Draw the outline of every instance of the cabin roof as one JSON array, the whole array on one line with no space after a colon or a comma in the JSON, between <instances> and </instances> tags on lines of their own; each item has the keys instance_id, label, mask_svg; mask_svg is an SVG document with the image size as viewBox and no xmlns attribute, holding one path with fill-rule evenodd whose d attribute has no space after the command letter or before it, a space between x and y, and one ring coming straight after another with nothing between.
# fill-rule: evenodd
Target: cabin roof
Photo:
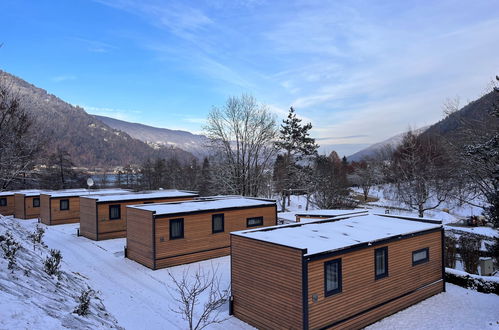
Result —
<instances>
[{"instance_id":1,"label":"cabin roof","mask_svg":"<svg viewBox=\"0 0 499 330\"><path fill-rule=\"evenodd\" d=\"M116 188L117 189L75 189L59 190L43 192L43 194L48 195L53 198L62 197L75 197L88 195L99 194L117 194L121 193L128 192L128 190Z\"/></svg>"},{"instance_id":2,"label":"cabin roof","mask_svg":"<svg viewBox=\"0 0 499 330\"><path fill-rule=\"evenodd\" d=\"M221 196L213 199L203 199L191 201L147 204L128 206L134 208L144 210L153 211L157 215L162 215L186 213L204 211L223 209L238 208L275 205L275 201L264 200L244 197L231 197L223 199Z\"/></svg>"},{"instance_id":3,"label":"cabin roof","mask_svg":"<svg viewBox=\"0 0 499 330\"><path fill-rule=\"evenodd\" d=\"M0 192L0 196L8 196L16 194L24 194L27 196L33 196L38 195L45 192L44 190L34 189L26 189L24 190L6 191Z\"/></svg>"},{"instance_id":4,"label":"cabin roof","mask_svg":"<svg viewBox=\"0 0 499 330\"><path fill-rule=\"evenodd\" d=\"M84 198L94 199L98 202L123 201L132 200L150 199L155 198L163 198L186 197L195 197L199 195L193 192L181 191L171 189L173 190L144 191L138 192L124 192L112 194L93 194L86 196L80 196Z\"/></svg>"},{"instance_id":5,"label":"cabin roof","mask_svg":"<svg viewBox=\"0 0 499 330\"><path fill-rule=\"evenodd\" d=\"M377 214L361 214L324 220L319 220L296 224L277 226L235 232L231 234L300 249L307 249L306 256L337 250L364 243L369 243L397 236L410 234L442 227L432 220L417 218L419 221L400 218L395 216L388 216Z\"/></svg>"},{"instance_id":6,"label":"cabin roof","mask_svg":"<svg viewBox=\"0 0 499 330\"><path fill-rule=\"evenodd\" d=\"M295 214L296 216L323 217L333 217L349 215L367 213L368 211L367 210L359 209L322 209L318 210L312 210L296 212Z\"/></svg>"}]
</instances>

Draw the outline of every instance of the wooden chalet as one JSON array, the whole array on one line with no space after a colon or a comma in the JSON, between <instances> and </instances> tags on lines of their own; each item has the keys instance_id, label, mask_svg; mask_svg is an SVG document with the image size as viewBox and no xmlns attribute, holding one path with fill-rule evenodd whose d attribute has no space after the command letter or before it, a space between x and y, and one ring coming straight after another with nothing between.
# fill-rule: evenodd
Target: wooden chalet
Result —
<instances>
[{"instance_id":1,"label":"wooden chalet","mask_svg":"<svg viewBox=\"0 0 499 330\"><path fill-rule=\"evenodd\" d=\"M169 203L127 206L127 239L126 256L152 269L157 269L219 257L230 254L230 231L277 225L277 207L275 201L251 198L237 197L221 197L211 199L207 198L189 202Z\"/></svg>"},{"instance_id":2,"label":"wooden chalet","mask_svg":"<svg viewBox=\"0 0 499 330\"><path fill-rule=\"evenodd\" d=\"M24 190L6 191L0 192L0 214L6 216L11 215L15 215L16 211L15 202L15 195L18 194L30 194L32 193L40 195L41 190L31 189L28 189Z\"/></svg>"},{"instance_id":3,"label":"wooden chalet","mask_svg":"<svg viewBox=\"0 0 499 330\"><path fill-rule=\"evenodd\" d=\"M80 226L79 233L85 237L95 240L99 240L115 238L126 237L126 206L130 205L165 202L174 202L191 200L199 196L197 193L177 190L160 190L159 191L133 192L112 194L80 196Z\"/></svg>"},{"instance_id":4,"label":"wooden chalet","mask_svg":"<svg viewBox=\"0 0 499 330\"><path fill-rule=\"evenodd\" d=\"M14 196L15 204L15 208L14 217L20 219L31 219L40 217L40 211L41 207L40 196L41 193L47 192L43 190L30 190L28 191L16 192Z\"/></svg>"},{"instance_id":5,"label":"wooden chalet","mask_svg":"<svg viewBox=\"0 0 499 330\"><path fill-rule=\"evenodd\" d=\"M40 194L40 216L41 222L47 225L54 225L72 223L78 223L80 220L80 196L95 194L113 194L126 192L129 190L119 189L68 189L46 192Z\"/></svg>"},{"instance_id":6,"label":"wooden chalet","mask_svg":"<svg viewBox=\"0 0 499 330\"><path fill-rule=\"evenodd\" d=\"M444 231L441 223L437 221L369 214L258 229L231 233L231 311L238 318L259 329L359 329L445 290L443 254Z\"/></svg>"},{"instance_id":7,"label":"wooden chalet","mask_svg":"<svg viewBox=\"0 0 499 330\"><path fill-rule=\"evenodd\" d=\"M322 209L318 210L302 211L295 214L296 222L309 221L317 220L324 219L322 220L338 217L356 215L365 214L369 211L358 209L349 210L331 209Z\"/></svg>"}]
</instances>

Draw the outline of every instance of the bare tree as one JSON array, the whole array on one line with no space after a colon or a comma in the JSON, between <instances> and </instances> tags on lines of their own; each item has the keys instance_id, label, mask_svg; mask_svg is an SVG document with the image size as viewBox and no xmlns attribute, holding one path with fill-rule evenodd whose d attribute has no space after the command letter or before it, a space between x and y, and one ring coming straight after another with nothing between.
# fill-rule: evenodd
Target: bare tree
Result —
<instances>
[{"instance_id":1,"label":"bare tree","mask_svg":"<svg viewBox=\"0 0 499 330\"><path fill-rule=\"evenodd\" d=\"M211 267L211 271L208 272L199 267L193 275L189 274L189 268L183 271L181 278L177 278L168 271L168 275L172 280L174 285L173 292L170 293L174 301L178 303L178 307L170 308L172 312L180 314L185 321L187 321L190 330L200 330L211 324L216 324L221 323L227 319L220 317L220 307L224 305L228 300L230 295L230 285L226 288L222 290L221 283L221 277L218 273L218 268Z\"/></svg>"},{"instance_id":2,"label":"bare tree","mask_svg":"<svg viewBox=\"0 0 499 330\"><path fill-rule=\"evenodd\" d=\"M16 181L21 180L33 167L35 163L35 157L40 149L40 139L34 137L35 132L32 121L25 110L25 102L4 79L3 75L0 74L0 191L6 189Z\"/></svg>"},{"instance_id":3,"label":"bare tree","mask_svg":"<svg viewBox=\"0 0 499 330\"><path fill-rule=\"evenodd\" d=\"M265 105L259 105L253 96L243 95L239 97L230 97L223 107L214 107L208 116L207 124L204 129L211 142L211 146L214 152L214 157L217 161L213 166L213 180L219 184L223 193L230 193L251 196L256 196L263 192L261 183L266 172L270 168L270 164L274 157L276 151L272 144L277 134L275 118L269 111Z\"/></svg>"},{"instance_id":4,"label":"bare tree","mask_svg":"<svg viewBox=\"0 0 499 330\"><path fill-rule=\"evenodd\" d=\"M392 192L395 198L412 209L417 210L420 217L424 217L424 212L439 207L451 194L453 188L451 177L452 173L451 168L451 157L447 156L447 151L438 140L429 136L418 136L410 131L404 137L402 143L395 151L392 158L391 171L391 176L392 180L395 184Z\"/></svg>"},{"instance_id":5,"label":"bare tree","mask_svg":"<svg viewBox=\"0 0 499 330\"><path fill-rule=\"evenodd\" d=\"M358 185L363 191L364 201L367 202L369 193L372 187L380 181L381 177L381 170L376 162L368 160L363 160L359 163L354 164L354 170L353 174L349 176L349 181L354 184Z\"/></svg>"}]
</instances>

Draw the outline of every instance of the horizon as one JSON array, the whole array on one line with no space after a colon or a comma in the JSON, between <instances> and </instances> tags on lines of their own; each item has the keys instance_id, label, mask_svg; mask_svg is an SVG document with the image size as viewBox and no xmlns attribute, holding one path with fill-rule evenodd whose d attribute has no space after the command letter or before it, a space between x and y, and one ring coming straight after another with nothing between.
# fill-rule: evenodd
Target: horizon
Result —
<instances>
[{"instance_id":1,"label":"horizon","mask_svg":"<svg viewBox=\"0 0 499 330\"><path fill-rule=\"evenodd\" d=\"M389 1L377 5L363 1L330 4L319 1L273 2L259 1L201 2L106 0L51 1L49 5L36 1L6 1L0 4L4 17L0 25L8 33L0 38L0 61L2 69L44 89L71 104L81 106L89 113L156 127L202 134L202 123L213 106L222 106L228 97L249 93L276 114L279 125L292 105L300 117L313 125L311 134L322 147L321 152L328 153L334 150L341 156L346 156L412 128L430 125L442 119L442 105L447 98L460 97L463 106L480 95L499 69L499 57L490 55L499 53L499 21L495 1L403 2Z\"/></svg>"}]
</instances>

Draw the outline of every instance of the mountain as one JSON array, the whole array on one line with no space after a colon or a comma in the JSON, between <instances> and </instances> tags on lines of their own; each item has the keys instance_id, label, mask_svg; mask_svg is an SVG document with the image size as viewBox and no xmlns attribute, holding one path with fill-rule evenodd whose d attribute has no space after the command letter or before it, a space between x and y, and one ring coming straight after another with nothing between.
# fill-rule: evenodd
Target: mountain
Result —
<instances>
[{"instance_id":1,"label":"mountain","mask_svg":"<svg viewBox=\"0 0 499 330\"><path fill-rule=\"evenodd\" d=\"M377 154L381 152L386 148L392 149L397 147L402 141L403 137L407 132L402 133L398 134L389 138L385 140L371 145L347 157L350 162L354 161L358 162L364 158L368 158L376 156ZM413 131L417 134L420 134L426 131L430 126L426 126Z\"/></svg>"},{"instance_id":2,"label":"mountain","mask_svg":"<svg viewBox=\"0 0 499 330\"><path fill-rule=\"evenodd\" d=\"M86 112L80 107L74 106L47 92L15 76L0 70L0 83L4 84L9 87L12 93L20 97L23 105L38 131L43 132L44 146L43 155L48 156L60 148L67 151L75 165L85 167L101 167L124 166L130 164L142 164L145 159L158 157L167 158L175 157L181 161L187 161L195 158L192 154L175 147L166 147L154 148L124 132L112 128Z\"/></svg>"},{"instance_id":3,"label":"mountain","mask_svg":"<svg viewBox=\"0 0 499 330\"><path fill-rule=\"evenodd\" d=\"M156 148L159 146L167 146L181 149L191 153L197 157L202 158L207 155L205 146L207 145L208 139L206 136L193 134L189 132L180 130L174 130L163 128L159 128L137 123L133 123L116 119L103 116L94 115L95 118L112 128L125 132L134 138L142 141Z\"/></svg>"}]
</instances>

